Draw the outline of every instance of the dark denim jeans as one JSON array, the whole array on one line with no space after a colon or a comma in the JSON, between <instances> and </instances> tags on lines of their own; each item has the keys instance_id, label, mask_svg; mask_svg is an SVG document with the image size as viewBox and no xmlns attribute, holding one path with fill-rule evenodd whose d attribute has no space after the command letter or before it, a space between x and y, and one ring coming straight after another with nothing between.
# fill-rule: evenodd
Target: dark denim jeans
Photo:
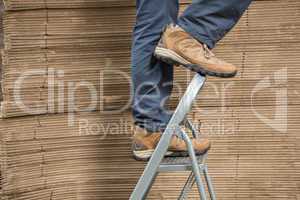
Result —
<instances>
[{"instance_id":1,"label":"dark denim jeans","mask_svg":"<svg viewBox=\"0 0 300 200\"><path fill-rule=\"evenodd\" d=\"M131 60L132 64L132 75L134 98L132 107L135 124L145 128L150 132L154 132L165 128L171 116L164 107L165 103L172 92L173 74L173 67L153 57L154 50L160 38L162 32L165 26L170 23L174 23L180 26L194 37L201 42L206 44L212 49L218 41L223 38L228 31L235 25L250 4L252 0L196 0L188 7L180 17L178 17L179 4L178 0L137 0L137 8L136 23L133 34L132 56Z\"/></svg>"}]
</instances>

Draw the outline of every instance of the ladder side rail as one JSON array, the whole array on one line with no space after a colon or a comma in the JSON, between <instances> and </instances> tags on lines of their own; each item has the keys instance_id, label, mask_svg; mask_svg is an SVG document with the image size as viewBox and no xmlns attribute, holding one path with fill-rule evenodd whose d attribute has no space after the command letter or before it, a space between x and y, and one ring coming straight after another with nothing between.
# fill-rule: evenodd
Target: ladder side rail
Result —
<instances>
[{"instance_id":1,"label":"ladder side rail","mask_svg":"<svg viewBox=\"0 0 300 200\"><path fill-rule=\"evenodd\" d=\"M183 200L187 199L188 195L188 194L194 185L195 183L195 177L193 172L191 172L182 190L178 199L179 200Z\"/></svg>"},{"instance_id":2,"label":"ladder side rail","mask_svg":"<svg viewBox=\"0 0 300 200\"><path fill-rule=\"evenodd\" d=\"M195 176L195 178L197 185L200 197L201 200L206 200L206 194L203 181L202 181L200 169L199 165L198 160L195 153L191 140L187 134L183 131L181 130L184 141L185 141L188 148L189 155L192 161L192 166L193 172Z\"/></svg>"},{"instance_id":3,"label":"ladder side rail","mask_svg":"<svg viewBox=\"0 0 300 200\"><path fill-rule=\"evenodd\" d=\"M216 200L216 197L213 186L211 179L208 173L208 169L207 166L204 166L203 171L204 175L207 185L211 200Z\"/></svg>"},{"instance_id":4,"label":"ladder side rail","mask_svg":"<svg viewBox=\"0 0 300 200\"><path fill-rule=\"evenodd\" d=\"M188 119L186 119L185 124L186 127L192 131L192 134L194 138L199 138L200 134L199 132L195 127L192 122Z\"/></svg>"}]
</instances>

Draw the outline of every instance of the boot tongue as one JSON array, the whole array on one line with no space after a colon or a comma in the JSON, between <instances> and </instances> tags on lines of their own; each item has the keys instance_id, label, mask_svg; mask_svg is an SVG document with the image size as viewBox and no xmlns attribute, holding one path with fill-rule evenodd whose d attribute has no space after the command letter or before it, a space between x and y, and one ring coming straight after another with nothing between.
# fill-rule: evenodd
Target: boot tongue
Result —
<instances>
[{"instance_id":1,"label":"boot tongue","mask_svg":"<svg viewBox=\"0 0 300 200\"><path fill-rule=\"evenodd\" d=\"M197 42L193 40L195 39L187 38L179 42L178 47L181 49L179 50L185 53L190 55L187 56L197 57L199 56L201 57L205 56L206 53L201 43L197 43Z\"/></svg>"}]
</instances>

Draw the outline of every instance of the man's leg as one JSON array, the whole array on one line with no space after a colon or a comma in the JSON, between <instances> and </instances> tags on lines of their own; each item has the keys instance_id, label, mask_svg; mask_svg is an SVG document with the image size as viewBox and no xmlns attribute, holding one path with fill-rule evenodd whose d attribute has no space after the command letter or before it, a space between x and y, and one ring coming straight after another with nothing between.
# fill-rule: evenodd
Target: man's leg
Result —
<instances>
[{"instance_id":1,"label":"man's leg","mask_svg":"<svg viewBox=\"0 0 300 200\"><path fill-rule=\"evenodd\" d=\"M164 102L170 95L172 90L173 72L173 66L165 63L153 57L154 50L161 36L162 31L165 26L170 23L177 23L179 5L177 0L137 0L137 19L133 35L132 58L132 75L134 95L133 104L133 114L136 125L145 129L150 132L155 132L162 128L163 130L170 118L170 114L167 113L164 108Z\"/></svg>"},{"instance_id":2,"label":"man's leg","mask_svg":"<svg viewBox=\"0 0 300 200\"><path fill-rule=\"evenodd\" d=\"M217 42L225 36L232 28L238 21L244 12L248 7L253 0L195 0L184 12L178 21L179 26L199 41L208 45L208 47L213 48Z\"/></svg>"},{"instance_id":3,"label":"man's leg","mask_svg":"<svg viewBox=\"0 0 300 200\"><path fill-rule=\"evenodd\" d=\"M210 51L220 39L222 39L229 30L235 25L251 2L251 0L195 0L185 11L182 16L178 20L178 25L169 25L165 31L159 44L155 51L155 55L156 57L169 63L178 64L200 73L213 76L224 77L232 77L236 75L237 71L237 67L223 60L218 58Z\"/></svg>"},{"instance_id":4,"label":"man's leg","mask_svg":"<svg viewBox=\"0 0 300 200\"><path fill-rule=\"evenodd\" d=\"M136 159L141 160L148 160L151 156L156 146L160 139L163 130L167 125L171 116L164 108L165 102L171 94L173 81L173 66L165 63L153 57L154 51L161 37L162 32L166 25L172 23L177 23L178 11L179 6L177 0L137 0L137 20L134 32L132 52L132 74L134 94L133 113L136 125L133 140L133 154ZM168 155L177 155L188 151L185 142L175 135L170 142ZM200 154L206 152L210 147L210 143L208 139L202 138L193 140L195 151Z\"/></svg>"}]
</instances>

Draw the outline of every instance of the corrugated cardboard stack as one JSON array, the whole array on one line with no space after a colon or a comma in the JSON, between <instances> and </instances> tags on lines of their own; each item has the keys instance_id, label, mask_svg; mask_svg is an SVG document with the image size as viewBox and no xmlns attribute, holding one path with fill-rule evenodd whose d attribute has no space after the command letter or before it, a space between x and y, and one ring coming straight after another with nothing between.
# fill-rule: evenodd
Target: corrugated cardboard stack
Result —
<instances>
[{"instance_id":1,"label":"corrugated cardboard stack","mask_svg":"<svg viewBox=\"0 0 300 200\"><path fill-rule=\"evenodd\" d=\"M115 110L129 103L130 54L131 32L135 17L133 0L78 0L74 1L34 0L30 1L6 0L5 4L7 11L4 18L4 38L5 46L3 58L2 88L3 92L2 117L16 117L0 120L1 146L1 166L3 177L3 199L127 199L143 169L144 163L135 162L130 156L131 119L129 113L104 114L98 110ZM241 71L236 78L226 80L210 78L190 117L197 123L202 122L202 131L210 136L214 145L210 155L209 164L219 199L299 199L299 183L300 179L299 162L299 139L297 135L299 115L299 96L298 91L300 70L298 66L300 47L299 35L300 3L296 0L274 0L272 1L255 1L234 30L218 46L215 51L217 55L239 66ZM174 199L183 183L186 174L163 174L156 183L149 199ZM182 88L193 74L181 68L176 68L176 80ZM174 105L180 92L176 87L172 101ZM86 108L97 112L76 112L80 108ZM193 192L190 199L197 199L197 193ZM186 5L186 1L182 4L182 10ZM24 110L24 106L32 111Z\"/></svg>"},{"instance_id":2,"label":"corrugated cardboard stack","mask_svg":"<svg viewBox=\"0 0 300 200\"><path fill-rule=\"evenodd\" d=\"M3 11L4 13L3 8L4 10L3 5L4 4L0 3L0 49L2 50L4 45L3 44L3 25L2 27L3 23L2 24L3 20L2 22L3 19ZM2 56L0 56L0 75L3 73L2 72ZM2 101L2 90L0 89L0 97L0 101ZM2 84L1 81L0 82L0 87L1 89L2 88L1 85ZM1 50L0 55L2 55L2 51ZM0 76L0 81L1 80L1 76Z\"/></svg>"}]
</instances>

